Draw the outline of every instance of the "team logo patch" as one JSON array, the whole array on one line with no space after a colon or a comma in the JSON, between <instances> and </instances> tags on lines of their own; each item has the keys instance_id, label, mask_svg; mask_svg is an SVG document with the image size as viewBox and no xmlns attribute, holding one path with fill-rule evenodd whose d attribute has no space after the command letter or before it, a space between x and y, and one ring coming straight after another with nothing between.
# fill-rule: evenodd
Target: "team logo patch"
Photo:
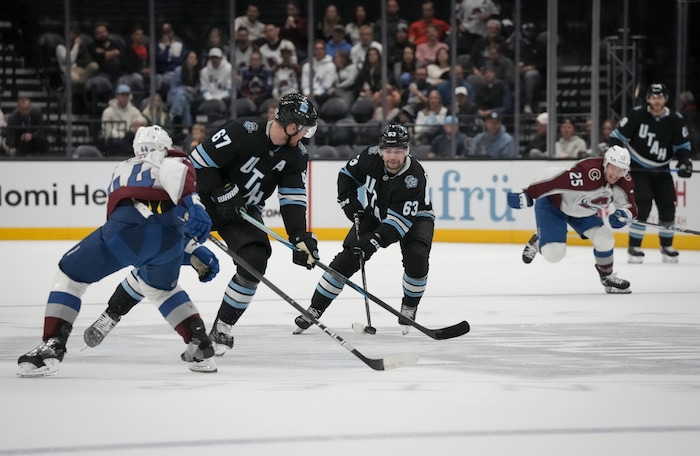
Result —
<instances>
[{"instance_id":1,"label":"team logo patch","mask_svg":"<svg viewBox=\"0 0 700 456\"><path fill-rule=\"evenodd\" d=\"M409 189L416 188L418 185L418 180L419 179L414 176L410 175L405 177L404 181L406 185L406 188Z\"/></svg>"},{"instance_id":2,"label":"team logo patch","mask_svg":"<svg viewBox=\"0 0 700 456\"><path fill-rule=\"evenodd\" d=\"M371 146L368 150L368 154L370 155L375 154L379 154L379 146L375 145L373 146Z\"/></svg>"},{"instance_id":3,"label":"team logo patch","mask_svg":"<svg viewBox=\"0 0 700 456\"><path fill-rule=\"evenodd\" d=\"M601 170L597 169L592 169L588 171L588 176L591 181L597 181L601 179L602 178L602 174Z\"/></svg>"},{"instance_id":4,"label":"team logo patch","mask_svg":"<svg viewBox=\"0 0 700 456\"><path fill-rule=\"evenodd\" d=\"M253 133L259 129L259 125L257 123L250 121L245 121L243 124L243 128L249 133Z\"/></svg>"}]
</instances>

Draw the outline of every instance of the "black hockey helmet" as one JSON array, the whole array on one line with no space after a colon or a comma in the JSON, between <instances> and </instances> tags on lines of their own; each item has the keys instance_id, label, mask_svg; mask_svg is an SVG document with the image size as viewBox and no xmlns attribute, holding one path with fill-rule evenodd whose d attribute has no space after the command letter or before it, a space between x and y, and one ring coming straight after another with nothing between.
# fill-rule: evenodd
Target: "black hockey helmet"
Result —
<instances>
[{"instance_id":1,"label":"black hockey helmet","mask_svg":"<svg viewBox=\"0 0 700 456\"><path fill-rule=\"evenodd\" d=\"M304 126L310 127L314 127L317 123L318 114L316 109L310 101L302 93L292 93L283 96L280 100L277 110L275 112L275 119L279 121L284 127L292 123L297 124L300 128Z\"/></svg>"},{"instance_id":2,"label":"black hockey helmet","mask_svg":"<svg viewBox=\"0 0 700 456\"><path fill-rule=\"evenodd\" d=\"M405 126L397 124L388 124L382 130L379 141L379 150L389 148L401 148L408 149L410 144L410 139L408 130Z\"/></svg>"},{"instance_id":3,"label":"black hockey helmet","mask_svg":"<svg viewBox=\"0 0 700 456\"><path fill-rule=\"evenodd\" d=\"M668 89L666 85L662 83L653 83L648 86L646 96L647 99L653 95L660 95L664 96L664 98L668 99L669 95Z\"/></svg>"}]
</instances>

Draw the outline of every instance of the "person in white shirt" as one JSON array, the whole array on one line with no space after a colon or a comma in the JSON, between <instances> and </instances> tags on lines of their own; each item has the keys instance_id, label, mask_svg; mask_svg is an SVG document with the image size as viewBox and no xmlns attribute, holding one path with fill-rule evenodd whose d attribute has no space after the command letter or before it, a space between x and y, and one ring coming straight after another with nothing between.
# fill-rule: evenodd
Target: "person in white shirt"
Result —
<instances>
[{"instance_id":1,"label":"person in white shirt","mask_svg":"<svg viewBox=\"0 0 700 456\"><path fill-rule=\"evenodd\" d=\"M238 31L239 27L245 27L248 31L250 40L254 42L263 39L265 34L265 24L259 21L260 13L258 6L254 4L249 4L246 10L246 14L235 18L234 21L234 31Z\"/></svg>"},{"instance_id":2,"label":"person in white shirt","mask_svg":"<svg viewBox=\"0 0 700 456\"><path fill-rule=\"evenodd\" d=\"M200 71L200 89L205 100L217 99L226 102L231 96L232 84L231 77L232 67L228 61L223 59L223 54L220 48L213 48L209 50L207 66Z\"/></svg>"},{"instance_id":3,"label":"person in white shirt","mask_svg":"<svg viewBox=\"0 0 700 456\"><path fill-rule=\"evenodd\" d=\"M360 27L360 41L352 47L350 53L351 60L358 68L358 70L362 68L367 51L371 47L379 50L380 54L383 52L383 48L382 44L374 40L372 26L368 25L364 25Z\"/></svg>"},{"instance_id":4,"label":"person in white shirt","mask_svg":"<svg viewBox=\"0 0 700 456\"><path fill-rule=\"evenodd\" d=\"M576 159L584 157L587 149L585 141L576 134L576 129L571 119L567 118L562 121L560 128L560 137L555 144L555 153L554 158L561 159Z\"/></svg>"},{"instance_id":5,"label":"person in white shirt","mask_svg":"<svg viewBox=\"0 0 700 456\"><path fill-rule=\"evenodd\" d=\"M259 50L263 58L263 66L269 70L274 71L275 67L282 62L281 49L282 44L287 47L292 49L292 63L297 64L298 62L296 51L296 48L292 42L286 39L280 39L280 28L273 24L267 24L265 27L265 42L260 46Z\"/></svg>"},{"instance_id":6,"label":"person in white shirt","mask_svg":"<svg viewBox=\"0 0 700 456\"><path fill-rule=\"evenodd\" d=\"M310 62L306 62L302 67L302 91L305 96L315 99L317 103L321 104L330 97L330 93L335 86L337 81L337 76L336 67L331 57L326 54L326 41L318 39L314 42L313 55L311 62L313 66L313 94L311 91L311 67Z\"/></svg>"}]
</instances>

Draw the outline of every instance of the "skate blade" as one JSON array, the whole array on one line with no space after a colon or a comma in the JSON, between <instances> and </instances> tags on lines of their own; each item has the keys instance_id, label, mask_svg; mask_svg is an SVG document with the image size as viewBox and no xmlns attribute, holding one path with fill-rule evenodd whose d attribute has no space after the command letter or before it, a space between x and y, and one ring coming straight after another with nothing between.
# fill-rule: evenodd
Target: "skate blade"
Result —
<instances>
[{"instance_id":1,"label":"skate blade","mask_svg":"<svg viewBox=\"0 0 700 456\"><path fill-rule=\"evenodd\" d=\"M292 333L294 335L298 335L303 333L307 329L304 329L298 326L296 326Z\"/></svg>"},{"instance_id":2,"label":"skate blade","mask_svg":"<svg viewBox=\"0 0 700 456\"><path fill-rule=\"evenodd\" d=\"M21 378L46 377L55 375L58 371L58 367L61 362L56 359L44 359L45 366L37 367L34 364L27 362L19 364L19 368L16 375Z\"/></svg>"},{"instance_id":3,"label":"skate blade","mask_svg":"<svg viewBox=\"0 0 700 456\"><path fill-rule=\"evenodd\" d=\"M678 257L671 257L666 255L662 255L662 262L668 264L677 264L679 261Z\"/></svg>"},{"instance_id":4,"label":"skate blade","mask_svg":"<svg viewBox=\"0 0 700 456\"><path fill-rule=\"evenodd\" d=\"M632 292L630 288L624 289L620 289L613 287L605 287L605 289L606 293L611 294L629 294Z\"/></svg>"},{"instance_id":5,"label":"skate blade","mask_svg":"<svg viewBox=\"0 0 700 456\"><path fill-rule=\"evenodd\" d=\"M635 256L629 255L628 258L628 263L631 264L642 264L643 262L644 257L642 256Z\"/></svg>"},{"instance_id":6,"label":"skate blade","mask_svg":"<svg viewBox=\"0 0 700 456\"><path fill-rule=\"evenodd\" d=\"M204 360L189 363L188 367L192 372L203 373L215 373L219 371L215 362L212 358L209 358Z\"/></svg>"},{"instance_id":7,"label":"skate blade","mask_svg":"<svg viewBox=\"0 0 700 456\"><path fill-rule=\"evenodd\" d=\"M401 328L402 335L406 335L409 334L410 330L411 327L408 325L401 325L400 324Z\"/></svg>"}]
</instances>

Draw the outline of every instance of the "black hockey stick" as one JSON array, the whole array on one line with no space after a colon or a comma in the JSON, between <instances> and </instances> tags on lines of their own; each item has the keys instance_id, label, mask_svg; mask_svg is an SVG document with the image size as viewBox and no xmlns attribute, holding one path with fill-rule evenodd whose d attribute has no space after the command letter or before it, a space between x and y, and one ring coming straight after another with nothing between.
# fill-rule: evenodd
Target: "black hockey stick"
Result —
<instances>
[{"instance_id":1,"label":"black hockey stick","mask_svg":"<svg viewBox=\"0 0 700 456\"><path fill-rule=\"evenodd\" d=\"M285 293L265 277L242 258L233 251L229 249L227 245L210 234L207 238L231 257L238 264L244 268L254 277L266 285L278 295L292 306L306 318L323 330L328 335L342 346L353 354L374 370L386 370L415 364L418 360L417 354L413 353L408 353L391 355L384 358L375 359L366 357L348 342L336 333L331 330Z\"/></svg>"},{"instance_id":2,"label":"black hockey stick","mask_svg":"<svg viewBox=\"0 0 700 456\"><path fill-rule=\"evenodd\" d=\"M353 329L361 333L373 335L376 334L376 329L372 326L368 299L366 294L364 294L364 301L367 319L367 325L363 325L359 323L355 323L352 325ZM363 257L359 257L359 261L361 270L363 289L366 293L367 287L366 273L365 266L365 262ZM360 219L358 213L353 213L354 223L354 228L358 242L360 238Z\"/></svg>"},{"instance_id":3,"label":"black hockey stick","mask_svg":"<svg viewBox=\"0 0 700 456\"><path fill-rule=\"evenodd\" d=\"M696 235L700 235L700 231L693 230L680 227L673 225L666 225L648 222L644 222L636 220L627 219L623 219L623 220L631 223L636 224L653 227L662 228L681 233L684 233Z\"/></svg>"},{"instance_id":4,"label":"black hockey stick","mask_svg":"<svg viewBox=\"0 0 700 456\"><path fill-rule=\"evenodd\" d=\"M346 284L362 295L367 297L381 307L398 317L400 324L409 325L416 328L421 332L436 340L442 340L457 337L465 334L470 331L470 324L466 321L462 321L454 325L448 327L436 329L429 329L406 317L391 306L369 292L364 290L349 279L320 261L316 260L314 264L318 265L320 268L329 273L336 279ZM241 213L243 218L292 250L299 250L292 243L252 217L245 213Z\"/></svg>"},{"instance_id":5,"label":"black hockey stick","mask_svg":"<svg viewBox=\"0 0 700 456\"><path fill-rule=\"evenodd\" d=\"M630 172L637 172L660 173L668 173L666 172L674 173L678 173L679 171L680 170L676 169L654 168L633 168L635 169L630 169ZM687 171L691 173L700 172L700 170L689 170Z\"/></svg>"}]
</instances>

